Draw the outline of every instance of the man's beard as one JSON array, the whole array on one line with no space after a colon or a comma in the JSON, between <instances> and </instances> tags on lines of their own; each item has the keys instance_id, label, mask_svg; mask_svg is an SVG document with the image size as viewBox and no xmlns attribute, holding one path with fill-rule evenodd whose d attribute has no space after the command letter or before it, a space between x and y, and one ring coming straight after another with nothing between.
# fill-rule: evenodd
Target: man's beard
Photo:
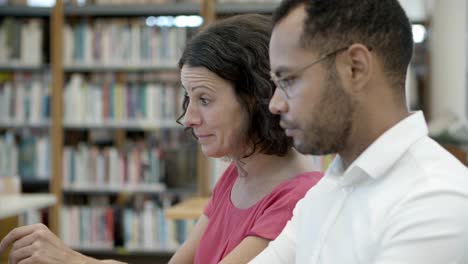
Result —
<instances>
[{"instance_id":1,"label":"man's beard","mask_svg":"<svg viewBox=\"0 0 468 264\"><path fill-rule=\"evenodd\" d=\"M300 152L304 154L321 155L339 152L345 148L352 130L353 120L353 115L355 111L355 103L345 92L335 66L331 66L329 71L323 96L320 98L320 102L310 115L310 118L300 127L303 138L303 142L295 143L295 148Z\"/></svg>"}]
</instances>

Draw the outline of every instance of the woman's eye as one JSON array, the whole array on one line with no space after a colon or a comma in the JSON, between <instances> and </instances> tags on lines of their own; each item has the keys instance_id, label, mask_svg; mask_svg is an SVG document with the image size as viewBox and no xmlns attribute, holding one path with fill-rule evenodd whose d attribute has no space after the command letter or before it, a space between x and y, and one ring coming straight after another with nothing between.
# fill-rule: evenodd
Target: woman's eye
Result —
<instances>
[{"instance_id":1,"label":"woman's eye","mask_svg":"<svg viewBox=\"0 0 468 264\"><path fill-rule=\"evenodd\" d=\"M200 99L199 99L202 105L206 105L205 106L209 104L210 100L206 98L200 97Z\"/></svg>"}]
</instances>

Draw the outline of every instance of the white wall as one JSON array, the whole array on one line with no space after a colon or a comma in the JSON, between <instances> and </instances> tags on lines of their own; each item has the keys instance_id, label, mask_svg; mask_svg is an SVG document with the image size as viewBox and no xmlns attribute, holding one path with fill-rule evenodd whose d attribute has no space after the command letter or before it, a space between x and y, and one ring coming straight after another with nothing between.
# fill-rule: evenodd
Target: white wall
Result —
<instances>
[{"instance_id":1,"label":"white wall","mask_svg":"<svg viewBox=\"0 0 468 264\"><path fill-rule=\"evenodd\" d=\"M468 75L468 0L435 0L432 16L431 33L429 38L431 61L431 99L430 106L433 118L439 116L448 110L453 113L461 119L466 119L468 116L468 83L467 81Z\"/></svg>"}]
</instances>

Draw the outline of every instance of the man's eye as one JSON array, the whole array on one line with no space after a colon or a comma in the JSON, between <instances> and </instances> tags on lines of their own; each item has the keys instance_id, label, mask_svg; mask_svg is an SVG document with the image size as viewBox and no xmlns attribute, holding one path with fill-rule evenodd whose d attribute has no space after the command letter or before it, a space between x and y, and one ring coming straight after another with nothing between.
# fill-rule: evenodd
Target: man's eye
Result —
<instances>
[{"instance_id":1,"label":"man's eye","mask_svg":"<svg viewBox=\"0 0 468 264\"><path fill-rule=\"evenodd\" d=\"M281 80L280 85L280 86L285 87L285 88L293 85L296 78L292 76L290 77L288 77Z\"/></svg>"}]
</instances>

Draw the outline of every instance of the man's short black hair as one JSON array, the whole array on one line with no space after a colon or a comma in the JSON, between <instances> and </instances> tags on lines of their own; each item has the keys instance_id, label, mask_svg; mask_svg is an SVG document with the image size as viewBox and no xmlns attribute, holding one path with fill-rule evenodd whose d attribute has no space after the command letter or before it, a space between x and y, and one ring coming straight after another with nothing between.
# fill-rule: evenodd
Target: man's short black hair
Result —
<instances>
[{"instance_id":1,"label":"man's short black hair","mask_svg":"<svg viewBox=\"0 0 468 264\"><path fill-rule=\"evenodd\" d=\"M356 43L360 43L370 47L381 60L386 73L393 86L404 89L407 68L411 60L413 49L413 41L411 25L407 16L397 0L284 0L275 12L273 18L273 25L279 24L294 8L304 5L306 12L303 34L301 40L303 48L311 48L320 53L324 53Z\"/></svg>"}]
</instances>

